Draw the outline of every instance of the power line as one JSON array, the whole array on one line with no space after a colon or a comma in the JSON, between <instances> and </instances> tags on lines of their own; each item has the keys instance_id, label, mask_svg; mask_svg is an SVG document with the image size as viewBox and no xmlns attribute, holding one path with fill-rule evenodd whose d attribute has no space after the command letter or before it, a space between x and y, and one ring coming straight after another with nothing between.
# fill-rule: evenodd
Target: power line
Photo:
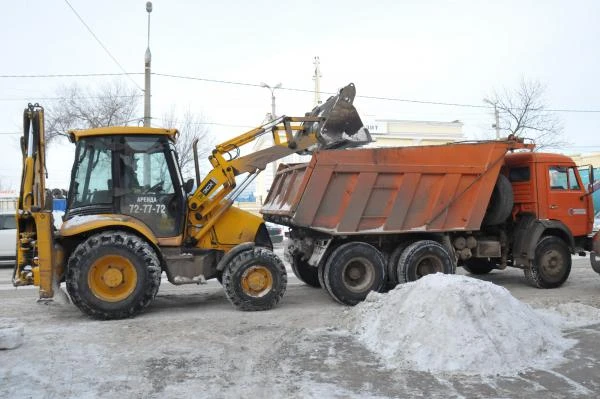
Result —
<instances>
[{"instance_id":1,"label":"power line","mask_svg":"<svg viewBox=\"0 0 600 399\"><path fill-rule=\"evenodd\" d=\"M75 100L92 99L99 99L108 97L106 96L78 96L76 97L35 97L35 102L44 101L54 101L71 99ZM31 98L0 98L0 102L27 101L32 101ZM109 96L112 98L129 98L133 96L127 95L120 95L116 96ZM143 97L143 95L135 95L134 97Z\"/></svg>"},{"instance_id":2,"label":"power line","mask_svg":"<svg viewBox=\"0 0 600 399\"><path fill-rule=\"evenodd\" d=\"M359 98L389 101L405 102L409 103L433 105L448 106L473 108L486 109L494 109L491 106L483 105L434 101L421 100L376 96L358 95L355 97ZM158 76L182 79L202 81L214 83L227 84L254 87L263 87L259 84L256 84L244 82L220 80L180 75L157 73L151 73L154 75ZM592 113L600 113L600 110L557 109L548 109L547 112ZM285 87L281 87L280 90L300 92L313 93L313 90ZM336 95L338 92L320 92L323 94Z\"/></svg>"},{"instance_id":3,"label":"power line","mask_svg":"<svg viewBox=\"0 0 600 399\"><path fill-rule=\"evenodd\" d=\"M129 76L123 67L111 53L108 49L100 40L83 19L69 2L68 0L65 0L66 3L73 12L94 38L111 58L118 66L141 91L143 90L131 76Z\"/></svg>"},{"instance_id":4,"label":"power line","mask_svg":"<svg viewBox=\"0 0 600 399\"><path fill-rule=\"evenodd\" d=\"M52 78L75 77L95 77L114 76L137 75L141 75L145 73L141 72L123 72L121 73L97 73L75 74L40 74L18 75L0 75L0 78Z\"/></svg>"},{"instance_id":5,"label":"power line","mask_svg":"<svg viewBox=\"0 0 600 399\"><path fill-rule=\"evenodd\" d=\"M358 95L355 97L360 98L383 101L392 101L428 105L448 106L479 109L484 110L493 110L492 106L474 104L434 101L411 99L390 97L378 96ZM99 73L77 74L42 74L20 75L0 75L0 78L48 78L81 77L124 76L144 74L141 72L132 73L123 71L123 73ZM240 86L262 88L260 84L236 81L224 80L172 74L159 73L153 72L152 75L163 77L188 80L201 81L212 83L235 85ZM561 108L559 109L548 109L544 111L548 112L577 113L600 113L600 110L590 109L573 109ZM280 90L309 93L313 93L313 90L287 87L281 87ZM321 94L336 95L338 92L320 92ZM0 99L0 101L15 101L18 99ZM520 108L514 108L516 111ZM51 100L55 98L47 98ZM136 82L136 86L139 87Z\"/></svg>"}]
</instances>

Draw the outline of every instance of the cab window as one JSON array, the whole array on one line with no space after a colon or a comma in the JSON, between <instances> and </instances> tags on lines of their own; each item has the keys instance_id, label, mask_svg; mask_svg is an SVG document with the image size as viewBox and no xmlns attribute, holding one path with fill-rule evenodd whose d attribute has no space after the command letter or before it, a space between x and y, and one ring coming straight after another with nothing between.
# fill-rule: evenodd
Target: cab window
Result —
<instances>
[{"instance_id":1,"label":"cab window","mask_svg":"<svg viewBox=\"0 0 600 399\"><path fill-rule=\"evenodd\" d=\"M580 190L581 187L577 179L574 167L554 166L549 168L549 176L550 186L551 190Z\"/></svg>"},{"instance_id":2,"label":"cab window","mask_svg":"<svg viewBox=\"0 0 600 399\"><path fill-rule=\"evenodd\" d=\"M112 156L111 143L110 138L87 138L79 141L77 147L71 190L71 208L75 208L84 206L103 204L112 204Z\"/></svg>"},{"instance_id":3,"label":"cab window","mask_svg":"<svg viewBox=\"0 0 600 399\"><path fill-rule=\"evenodd\" d=\"M575 168L571 167L570 167L568 171L569 189L572 190L580 190L581 188L578 181L576 177Z\"/></svg>"}]
</instances>

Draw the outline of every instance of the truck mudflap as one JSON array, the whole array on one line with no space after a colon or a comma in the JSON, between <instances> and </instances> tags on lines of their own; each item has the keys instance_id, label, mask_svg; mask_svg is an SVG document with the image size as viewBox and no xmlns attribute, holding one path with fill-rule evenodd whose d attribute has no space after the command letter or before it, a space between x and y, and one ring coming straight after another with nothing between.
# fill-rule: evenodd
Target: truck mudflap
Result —
<instances>
[{"instance_id":1,"label":"truck mudflap","mask_svg":"<svg viewBox=\"0 0 600 399\"><path fill-rule=\"evenodd\" d=\"M594 271L600 274L600 232L596 232L596 233L593 238L593 249L590 253L590 262L592 267Z\"/></svg>"}]
</instances>

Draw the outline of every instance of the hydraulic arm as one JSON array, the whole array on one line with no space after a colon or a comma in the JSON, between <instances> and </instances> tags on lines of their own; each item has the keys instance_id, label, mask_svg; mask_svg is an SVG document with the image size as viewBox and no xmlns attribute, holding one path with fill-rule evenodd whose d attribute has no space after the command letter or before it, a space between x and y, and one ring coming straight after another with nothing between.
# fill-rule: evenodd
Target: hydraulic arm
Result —
<instances>
[{"instance_id":1,"label":"hydraulic arm","mask_svg":"<svg viewBox=\"0 0 600 399\"><path fill-rule=\"evenodd\" d=\"M190 236L198 240L211 229L218 219L231 205L235 199L266 165L293 153L309 153L320 149L333 148L345 148L359 146L372 141L369 132L365 129L357 111L352 104L356 93L354 85L350 84L340 90L338 94L329 98L325 103L315 108L303 117L281 117L216 146L209 160L214 169L199 183L198 187L188 201L190 211L188 225L191 229ZM267 148L252 152L246 155L241 155L241 147L254 141L266 134L271 134L273 144ZM236 177L245 173L249 174L241 184L236 185Z\"/></svg>"},{"instance_id":2,"label":"hydraulic arm","mask_svg":"<svg viewBox=\"0 0 600 399\"><path fill-rule=\"evenodd\" d=\"M52 233L53 222L51 210L46 210L45 183L46 176L45 159L44 110L39 104L29 105L24 111L23 125L24 129L21 139L21 147L23 159L22 177L16 217L17 221L17 238L16 247L17 258L13 275L13 282L15 286L29 285L33 284L40 287L40 299L53 298L53 281L60 273L59 264L54 262L54 241Z\"/></svg>"}]
</instances>

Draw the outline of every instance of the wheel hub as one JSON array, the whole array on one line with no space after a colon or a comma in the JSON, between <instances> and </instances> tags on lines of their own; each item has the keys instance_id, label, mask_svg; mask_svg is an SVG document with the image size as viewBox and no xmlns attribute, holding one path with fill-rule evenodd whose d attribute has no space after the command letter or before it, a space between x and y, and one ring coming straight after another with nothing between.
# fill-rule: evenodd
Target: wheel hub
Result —
<instances>
[{"instance_id":1,"label":"wheel hub","mask_svg":"<svg viewBox=\"0 0 600 399\"><path fill-rule=\"evenodd\" d=\"M102 279L106 285L112 288L116 287L122 283L123 281L123 274L120 269L109 267L105 272L102 277Z\"/></svg>"},{"instance_id":2,"label":"wheel hub","mask_svg":"<svg viewBox=\"0 0 600 399\"><path fill-rule=\"evenodd\" d=\"M119 255L104 255L95 260L91 266L88 273L88 283L90 290L94 296L104 301L111 302L117 302L125 299L133 293L137 284L137 274L136 269L132 262L126 257Z\"/></svg>"},{"instance_id":3,"label":"wheel hub","mask_svg":"<svg viewBox=\"0 0 600 399\"><path fill-rule=\"evenodd\" d=\"M245 294L254 297L261 297L270 292L273 286L273 277L269 269L263 266L253 266L244 271L241 280L241 287Z\"/></svg>"},{"instance_id":4,"label":"wheel hub","mask_svg":"<svg viewBox=\"0 0 600 399\"><path fill-rule=\"evenodd\" d=\"M555 251L548 251L544 256L542 260L542 265L545 271L549 275L556 275L560 273L562 269L562 263L560 255Z\"/></svg>"},{"instance_id":5,"label":"wheel hub","mask_svg":"<svg viewBox=\"0 0 600 399\"><path fill-rule=\"evenodd\" d=\"M444 271L441 262L436 258L432 256L429 257L425 257L418 265L416 269L417 274L417 278L420 278L428 274Z\"/></svg>"},{"instance_id":6,"label":"wheel hub","mask_svg":"<svg viewBox=\"0 0 600 399\"><path fill-rule=\"evenodd\" d=\"M347 289L354 292L362 292L371 285L375 277L373 266L367 259L361 258L356 258L347 263L343 270L343 282Z\"/></svg>"}]
</instances>

